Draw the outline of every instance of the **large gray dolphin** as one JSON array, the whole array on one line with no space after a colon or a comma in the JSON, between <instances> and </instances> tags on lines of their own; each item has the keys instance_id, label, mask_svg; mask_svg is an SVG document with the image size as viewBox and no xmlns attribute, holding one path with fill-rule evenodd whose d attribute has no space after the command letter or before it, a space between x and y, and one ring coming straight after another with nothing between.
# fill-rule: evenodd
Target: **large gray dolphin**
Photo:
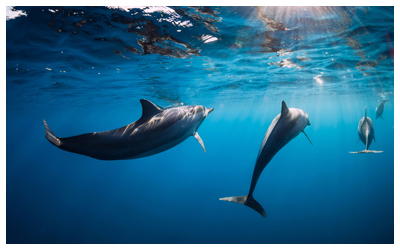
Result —
<instances>
[{"instance_id":1,"label":"large gray dolphin","mask_svg":"<svg viewBox=\"0 0 400 250\"><path fill-rule=\"evenodd\" d=\"M308 115L306 112L300 109L292 108L287 108L286 103L282 101L281 113L276 116L269 127L266 133L258 154L248 195L244 196L240 196L220 198L222 200L243 204L253 209L258 212L265 218L266 214L263 208L253 197L253 193L258 180L262 172L268 163L270 162L277 152L298 135L303 132L310 141L304 130L306 126L310 125Z\"/></svg>"},{"instance_id":2,"label":"large gray dolphin","mask_svg":"<svg viewBox=\"0 0 400 250\"><path fill-rule=\"evenodd\" d=\"M380 118L379 117L383 119L382 115L384 108L385 101L386 102L390 101L388 100L380 100L380 102L376 109L376 119Z\"/></svg>"},{"instance_id":3,"label":"large gray dolphin","mask_svg":"<svg viewBox=\"0 0 400 250\"><path fill-rule=\"evenodd\" d=\"M104 132L95 132L64 138L57 138L44 120L46 137L51 143L61 149L71 152L84 155L102 160L111 160L132 159L144 157L156 154L172 148L191 136L196 138L205 152L205 148L201 138L198 134L197 130L209 113L213 111L213 108L207 110L204 106L196 105L191 105L165 109L161 109L151 102L141 98L142 110L142 115L139 120L124 127Z\"/></svg>"},{"instance_id":4,"label":"large gray dolphin","mask_svg":"<svg viewBox=\"0 0 400 250\"><path fill-rule=\"evenodd\" d=\"M374 132L374 128L372 120L367 116L367 106L365 106L365 116L360 119L358 127L358 131L359 139L357 142L361 139L362 142L366 145L366 149L361 151L355 152L349 152L354 154L363 153L381 153L384 151L377 151L369 150L369 146L371 145L373 139L375 140Z\"/></svg>"}]
</instances>

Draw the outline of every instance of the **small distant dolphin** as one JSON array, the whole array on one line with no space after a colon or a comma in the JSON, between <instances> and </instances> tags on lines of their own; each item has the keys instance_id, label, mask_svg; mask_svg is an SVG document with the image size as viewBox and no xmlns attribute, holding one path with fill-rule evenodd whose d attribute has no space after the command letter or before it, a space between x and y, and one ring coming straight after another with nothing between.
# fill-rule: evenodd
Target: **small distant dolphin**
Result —
<instances>
[{"instance_id":1,"label":"small distant dolphin","mask_svg":"<svg viewBox=\"0 0 400 250\"><path fill-rule=\"evenodd\" d=\"M311 141L303 130L310 124L308 115L304 110L293 108L287 108L286 103L282 101L281 113L277 115L270 125L266 133L258 154L248 195L244 196L240 196L220 198L222 200L243 204L253 209L258 212L265 218L266 214L263 208L253 197L253 192L260 176L263 170L269 162L270 162L277 152L298 135L303 132L311 144Z\"/></svg>"},{"instance_id":2,"label":"small distant dolphin","mask_svg":"<svg viewBox=\"0 0 400 250\"><path fill-rule=\"evenodd\" d=\"M382 115L384 108L385 101L386 102L390 101L388 100L380 100L380 102L376 109L376 119L380 118L379 117L383 119Z\"/></svg>"},{"instance_id":3,"label":"small distant dolphin","mask_svg":"<svg viewBox=\"0 0 400 250\"><path fill-rule=\"evenodd\" d=\"M180 102L178 103L177 103L167 106L164 107L160 105L155 105L158 107L163 110L164 110L177 107L183 106L187 104L187 101L186 103Z\"/></svg>"},{"instance_id":4,"label":"small distant dolphin","mask_svg":"<svg viewBox=\"0 0 400 250\"><path fill-rule=\"evenodd\" d=\"M369 146L371 145L373 139L375 140L374 132L374 128L372 120L367 116L367 106L365 106L365 117L362 117L359 122L358 129L359 139L357 142L361 139L362 142L366 145L366 149L362 151L354 152L348 152L351 153L355 154L364 153L381 153L384 151L377 151L369 150Z\"/></svg>"},{"instance_id":5,"label":"small distant dolphin","mask_svg":"<svg viewBox=\"0 0 400 250\"><path fill-rule=\"evenodd\" d=\"M150 156L167 150L179 144L189 137L194 136L200 144L205 152L205 148L202 140L197 132L197 130L209 113L213 111L213 108L207 109L203 106L195 105L182 106L163 110L148 100L141 99L142 109L142 115L139 120L124 127L109 131L89 133L65 138L57 138L44 120L46 137L52 144L63 150L84 155L101 160L112 160L133 159Z\"/></svg>"}]
</instances>

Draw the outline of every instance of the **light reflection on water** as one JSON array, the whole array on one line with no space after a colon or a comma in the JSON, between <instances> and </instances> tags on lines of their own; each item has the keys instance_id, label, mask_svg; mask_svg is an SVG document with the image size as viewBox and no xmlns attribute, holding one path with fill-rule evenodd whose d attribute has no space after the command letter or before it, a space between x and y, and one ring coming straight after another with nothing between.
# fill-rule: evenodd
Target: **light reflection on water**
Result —
<instances>
[{"instance_id":1,"label":"light reflection on water","mask_svg":"<svg viewBox=\"0 0 400 250\"><path fill-rule=\"evenodd\" d=\"M73 86L80 88L69 88L72 96L74 90L86 87L96 94L98 86L110 90L109 95L99 94L104 97L110 96L143 98L143 94L169 103L186 102L190 99L198 99L204 96L224 96L232 99L263 98L266 92L280 95L293 90L295 95L342 95L363 94L379 96L383 93L392 93L394 84L393 55L394 25L390 7L147 7L57 7L52 9L43 7L7 8L8 12L23 12L27 15L7 21L7 70L7 83L32 84L26 78L37 79L29 92L21 95L31 97L51 93L51 99L61 99L64 93L51 89L72 85L63 82L67 79L74 80ZM17 33L18 28L27 26L34 32ZM30 18L36 18L41 22L29 22ZM13 100L26 101L14 95Z\"/></svg>"}]
</instances>

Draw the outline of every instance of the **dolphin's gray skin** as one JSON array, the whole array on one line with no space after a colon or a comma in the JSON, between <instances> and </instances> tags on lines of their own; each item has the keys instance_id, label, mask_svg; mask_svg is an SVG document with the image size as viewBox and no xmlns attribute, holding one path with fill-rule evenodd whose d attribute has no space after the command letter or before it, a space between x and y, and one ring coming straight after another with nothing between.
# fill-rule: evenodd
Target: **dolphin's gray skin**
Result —
<instances>
[{"instance_id":1,"label":"dolphin's gray skin","mask_svg":"<svg viewBox=\"0 0 400 250\"><path fill-rule=\"evenodd\" d=\"M197 130L209 113L213 111L213 108L207 110L204 106L194 105L183 106L162 110L148 100L141 99L142 109L142 115L140 119L133 123L118 129L102 132L89 133L66 138L57 138L44 120L46 137L52 144L64 150L102 160L111 160L132 159L144 157L156 154L172 148L191 136L195 137L201 145L205 153L205 148Z\"/></svg>"},{"instance_id":2,"label":"dolphin's gray skin","mask_svg":"<svg viewBox=\"0 0 400 250\"><path fill-rule=\"evenodd\" d=\"M373 139L375 140L374 132L374 128L372 120L367 116L367 106L365 106L365 116L360 119L358 127L359 140L357 142L361 139L362 142L366 145L366 149L362 151L354 152L349 152L354 154L365 153L381 153L384 151L377 151L369 150L369 146L371 145Z\"/></svg>"},{"instance_id":3,"label":"dolphin's gray skin","mask_svg":"<svg viewBox=\"0 0 400 250\"><path fill-rule=\"evenodd\" d=\"M310 125L308 116L306 112L300 109L292 108L287 108L286 103L282 101L281 113L276 116L269 127L266 133L258 154L248 195L244 196L240 196L220 198L222 200L243 204L253 209L258 212L265 218L266 214L263 208L253 197L253 192L260 176L263 170L269 162L270 162L277 152L298 135L303 132L310 141L304 130L306 126Z\"/></svg>"},{"instance_id":4,"label":"dolphin's gray skin","mask_svg":"<svg viewBox=\"0 0 400 250\"><path fill-rule=\"evenodd\" d=\"M376 109L376 119L380 118L379 117L383 119L382 115L384 108L385 101L386 102L390 101L388 100L381 100L377 108Z\"/></svg>"}]
</instances>

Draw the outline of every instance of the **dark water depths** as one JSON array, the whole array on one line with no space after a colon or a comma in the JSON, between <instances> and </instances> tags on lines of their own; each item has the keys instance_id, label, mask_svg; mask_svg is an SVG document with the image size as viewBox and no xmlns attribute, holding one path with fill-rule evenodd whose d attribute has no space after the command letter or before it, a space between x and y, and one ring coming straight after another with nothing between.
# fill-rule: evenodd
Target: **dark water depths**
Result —
<instances>
[{"instance_id":1,"label":"dark water depths","mask_svg":"<svg viewBox=\"0 0 400 250\"><path fill-rule=\"evenodd\" d=\"M148 7L119 9L106 7L15 7L12 13L23 13L18 17L8 19L6 24L7 198L7 243L394 243L394 7ZM44 138L43 118L47 121L57 136L64 137L90 132L119 128L136 120L142 115L139 99L144 98L163 106L181 102L215 108L198 130L207 150L205 154L194 137L167 151L147 158L124 161L101 161L57 149ZM247 194L258 151L268 126L280 111L282 99L291 107L300 108L308 113L311 124L306 130L314 146L301 134L282 149L264 170L257 185L254 196L267 212L265 219L248 207L217 200L221 197ZM376 139L369 149L385 151L380 154L366 154L352 155L347 152L365 150L357 135L358 121L363 117L365 105L374 125ZM387 99L382 119L375 120L375 109L381 99Z\"/></svg>"}]
</instances>

